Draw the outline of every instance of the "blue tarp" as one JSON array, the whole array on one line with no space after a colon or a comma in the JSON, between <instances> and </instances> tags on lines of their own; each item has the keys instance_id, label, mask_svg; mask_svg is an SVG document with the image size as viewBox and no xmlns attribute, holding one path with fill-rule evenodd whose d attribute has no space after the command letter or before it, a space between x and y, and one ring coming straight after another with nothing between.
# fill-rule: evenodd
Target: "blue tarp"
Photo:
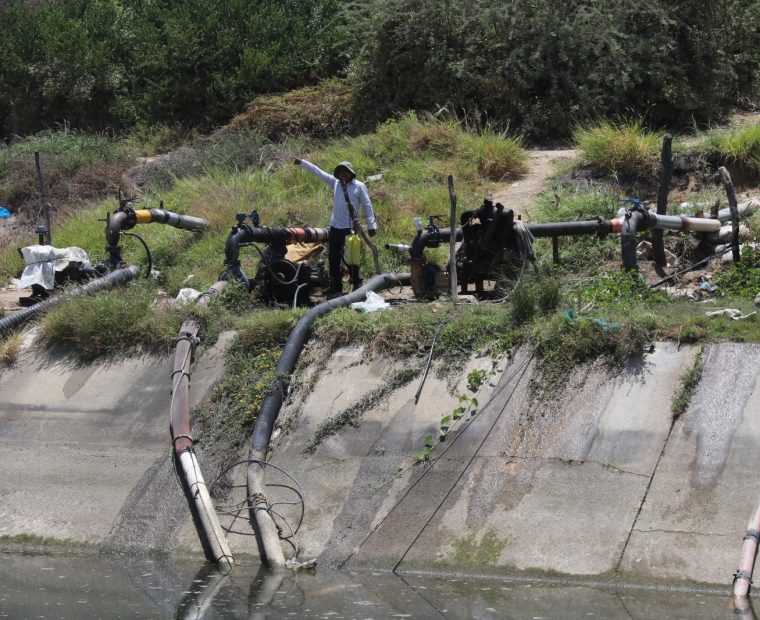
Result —
<instances>
[{"instance_id":1,"label":"blue tarp","mask_svg":"<svg viewBox=\"0 0 760 620\"><path fill-rule=\"evenodd\" d=\"M11 217L11 213L10 212L5 206L0 203L0 219L7 219Z\"/></svg>"}]
</instances>

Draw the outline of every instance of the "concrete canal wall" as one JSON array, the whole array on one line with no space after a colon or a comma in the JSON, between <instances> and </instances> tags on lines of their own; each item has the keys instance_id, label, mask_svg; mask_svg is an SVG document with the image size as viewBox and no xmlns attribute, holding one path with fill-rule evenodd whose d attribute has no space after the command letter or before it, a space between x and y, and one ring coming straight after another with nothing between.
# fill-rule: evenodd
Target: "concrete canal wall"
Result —
<instances>
[{"instance_id":1,"label":"concrete canal wall","mask_svg":"<svg viewBox=\"0 0 760 620\"><path fill-rule=\"evenodd\" d=\"M342 349L323 366L306 370L299 379L308 392L296 390L279 416L288 429L275 440L271 461L292 475L303 487L306 499L303 521L296 537L301 558L319 557L322 564L360 570L433 571L624 582L730 585L750 513L760 494L756 472L760 463L760 346L728 343L707 346L703 352L704 372L688 409L674 422L671 403L685 372L693 367L698 348L658 342L653 351L614 373L600 363L576 368L563 389L536 402L530 380L541 381L527 348L494 367L488 358L474 358L457 380L431 373L416 405L417 380L395 389L385 383L398 367L386 360L364 361L361 349ZM24 535L68 540L70 544L142 551L178 546L187 553L202 553L172 466L168 428L171 360L152 358L81 367L32 348L0 376L0 535L11 548ZM485 370L488 379L477 395L476 415L467 411L422 463L414 465L415 453L424 452L425 437L438 435L441 420L460 405L458 394L473 395L465 385L471 370ZM197 357L192 378L193 399L199 402L222 372L221 344ZM230 537L233 553L246 559L257 555L248 524L222 519L237 532ZM273 488L272 500L293 501L292 484L283 476L281 489ZM283 505L278 509L290 525L300 521L300 507ZM376 403L366 395L383 393Z\"/></svg>"}]
</instances>

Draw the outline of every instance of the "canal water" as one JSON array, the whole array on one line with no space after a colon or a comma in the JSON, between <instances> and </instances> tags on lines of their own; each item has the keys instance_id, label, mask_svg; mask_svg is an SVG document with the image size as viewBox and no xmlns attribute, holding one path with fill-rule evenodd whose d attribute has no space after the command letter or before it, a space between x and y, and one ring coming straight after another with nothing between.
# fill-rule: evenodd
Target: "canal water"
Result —
<instances>
[{"instance_id":1,"label":"canal water","mask_svg":"<svg viewBox=\"0 0 760 620\"><path fill-rule=\"evenodd\" d=\"M130 618L213 619L285 619L302 618L375 620L389 618L452 618L552 620L596 619L625 620L756 618L750 606L740 613L734 610L726 587L726 595L633 588L613 589L454 577L447 578L383 573L345 573L322 570L274 575L256 566L237 566L229 576L221 576L213 567L195 562L115 556L85 556L0 554L0 618L69 620Z\"/></svg>"}]
</instances>

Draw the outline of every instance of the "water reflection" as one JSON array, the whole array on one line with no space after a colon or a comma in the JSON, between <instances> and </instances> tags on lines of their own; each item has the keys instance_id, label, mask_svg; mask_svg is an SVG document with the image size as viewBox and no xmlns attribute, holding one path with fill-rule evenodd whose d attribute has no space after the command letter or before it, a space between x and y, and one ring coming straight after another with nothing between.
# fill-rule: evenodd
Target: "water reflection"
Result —
<instances>
[{"instance_id":1,"label":"water reflection","mask_svg":"<svg viewBox=\"0 0 760 620\"><path fill-rule=\"evenodd\" d=\"M212 566L167 559L120 557L89 557L0 554L0 617L75 619L106 618L246 619L317 618L324 619L449 618L565 620L597 618L628 620L635 619L756 618L750 600L732 602L728 596L683 592L665 592L629 589L619 590L526 583L375 573L340 573L319 569L313 573L269 572L258 566L237 566L230 575L221 575Z\"/></svg>"}]
</instances>

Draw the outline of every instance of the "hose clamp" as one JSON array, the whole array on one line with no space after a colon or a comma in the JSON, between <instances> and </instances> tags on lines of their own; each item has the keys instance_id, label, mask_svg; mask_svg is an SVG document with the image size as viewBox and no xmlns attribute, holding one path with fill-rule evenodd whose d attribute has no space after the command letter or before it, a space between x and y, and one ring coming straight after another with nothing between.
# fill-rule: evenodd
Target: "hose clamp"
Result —
<instances>
[{"instance_id":1,"label":"hose clamp","mask_svg":"<svg viewBox=\"0 0 760 620\"><path fill-rule=\"evenodd\" d=\"M745 579L751 584L753 583L751 577L753 576L747 571L741 570L737 570L733 576L733 584L739 579Z\"/></svg>"},{"instance_id":2,"label":"hose clamp","mask_svg":"<svg viewBox=\"0 0 760 620\"><path fill-rule=\"evenodd\" d=\"M756 543L760 543L760 533L758 530L752 529L748 529L743 539L744 540L753 539Z\"/></svg>"}]
</instances>

